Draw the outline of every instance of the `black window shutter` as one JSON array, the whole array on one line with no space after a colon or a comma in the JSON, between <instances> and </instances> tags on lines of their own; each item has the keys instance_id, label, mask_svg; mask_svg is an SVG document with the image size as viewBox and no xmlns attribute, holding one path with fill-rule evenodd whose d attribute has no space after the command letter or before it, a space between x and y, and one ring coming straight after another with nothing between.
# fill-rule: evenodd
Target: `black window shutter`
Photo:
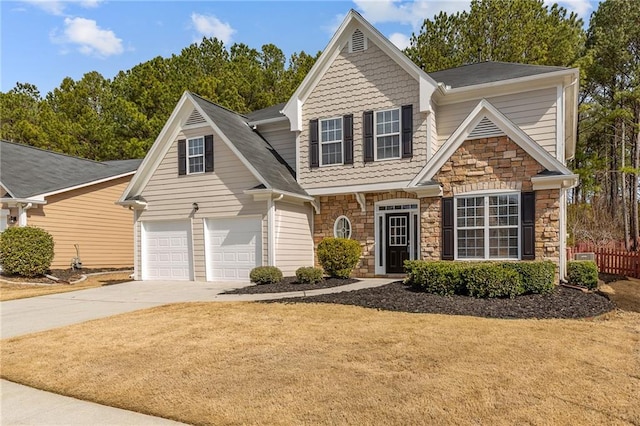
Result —
<instances>
[{"instance_id":1,"label":"black window shutter","mask_svg":"<svg viewBox=\"0 0 640 426\"><path fill-rule=\"evenodd\" d=\"M214 172L214 150L213 135L207 135L204 137L205 147L205 172Z\"/></svg>"},{"instance_id":2,"label":"black window shutter","mask_svg":"<svg viewBox=\"0 0 640 426\"><path fill-rule=\"evenodd\" d=\"M186 140L182 139L184 140L178 140L178 174L181 175L185 175L186 173Z\"/></svg>"},{"instance_id":3,"label":"black window shutter","mask_svg":"<svg viewBox=\"0 0 640 426\"><path fill-rule=\"evenodd\" d=\"M521 229L522 233L521 237L522 249L522 253L521 260L535 260L535 192L523 192L521 195Z\"/></svg>"},{"instance_id":4,"label":"black window shutter","mask_svg":"<svg viewBox=\"0 0 640 426\"><path fill-rule=\"evenodd\" d=\"M343 146L343 160L344 164L353 164L353 115L345 115L343 118L343 133L344 137Z\"/></svg>"},{"instance_id":5,"label":"black window shutter","mask_svg":"<svg viewBox=\"0 0 640 426\"><path fill-rule=\"evenodd\" d=\"M312 168L319 167L319 143L318 124L318 120L317 119L313 120L310 120L310 133L309 137L310 142L309 151L310 167Z\"/></svg>"},{"instance_id":6,"label":"black window shutter","mask_svg":"<svg viewBox=\"0 0 640 426\"><path fill-rule=\"evenodd\" d=\"M454 197L448 197L446 198L442 198L441 213L442 242L441 259L444 260L454 260L454 239L455 235L454 228Z\"/></svg>"},{"instance_id":7,"label":"black window shutter","mask_svg":"<svg viewBox=\"0 0 640 426\"><path fill-rule=\"evenodd\" d=\"M373 115L373 111L365 111L363 114L363 134L364 156L364 162L370 162L374 161L374 148Z\"/></svg>"},{"instance_id":8,"label":"black window shutter","mask_svg":"<svg viewBox=\"0 0 640 426\"><path fill-rule=\"evenodd\" d=\"M412 105L406 105L402 107L402 158L411 158L413 154L413 143L412 139L413 133L413 110Z\"/></svg>"}]
</instances>

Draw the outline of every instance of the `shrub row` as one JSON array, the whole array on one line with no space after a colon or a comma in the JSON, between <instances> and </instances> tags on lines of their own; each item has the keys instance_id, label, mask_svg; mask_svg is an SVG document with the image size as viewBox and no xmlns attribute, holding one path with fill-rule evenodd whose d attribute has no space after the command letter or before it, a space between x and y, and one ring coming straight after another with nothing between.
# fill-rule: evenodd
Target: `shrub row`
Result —
<instances>
[{"instance_id":1,"label":"shrub row","mask_svg":"<svg viewBox=\"0 0 640 426\"><path fill-rule=\"evenodd\" d=\"M554 289L555 264L550 261L518 262L459 262L414 260L405 262L405 270L408 276L406 282L414 287L429 293L447 296L456 294L480 297L514 297L518 295L530 293L548 294Z\"/></svg>"},{"instance_id":2,"label":"shrub row","mask_svg":"<svg viewBox=\"0 0 640 426\"><path fill-rule=\"evenodd\" d=\"M589 289L593 289L597 288L598 282L598 269L596 263L593 261L569 261L567 264L567 277L570 284L581 286Z\"/></svg>"}]
</instances>

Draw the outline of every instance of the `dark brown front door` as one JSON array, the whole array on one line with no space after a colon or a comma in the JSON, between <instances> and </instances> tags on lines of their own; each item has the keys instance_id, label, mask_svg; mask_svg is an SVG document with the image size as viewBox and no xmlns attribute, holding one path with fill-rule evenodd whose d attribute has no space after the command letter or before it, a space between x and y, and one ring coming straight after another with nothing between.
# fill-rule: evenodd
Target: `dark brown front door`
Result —
<instances>
[{"instance_id":1,"label":"dark brown front door","mask_svg":"<svg viewBox=\"0 0 640 426\"><path fill-rule=\"evenodd\" d=\"M388 213L386 217L386 273L403 273L404 269L403 265L405 260L409 260L409 213Z\"/></svg>"}]
</instances>

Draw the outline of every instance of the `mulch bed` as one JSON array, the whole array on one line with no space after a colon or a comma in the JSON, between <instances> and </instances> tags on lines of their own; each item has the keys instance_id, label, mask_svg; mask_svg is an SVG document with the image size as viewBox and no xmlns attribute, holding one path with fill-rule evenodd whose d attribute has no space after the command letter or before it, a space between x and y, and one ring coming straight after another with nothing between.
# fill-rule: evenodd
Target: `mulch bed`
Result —
<instances>
[{"instance_id":1,"label":"mulch bed","mask_svg":"<svg viewBox=\"0 0 640 426\"><path fill-rule=\"evenodd\" d=\"M58 269L50 270L48 274L59 279L56 281L45 276L29 277L25 277L14 275L8 275L0 274L1 279L17 283L28 283L51 284L59 284L68 283L79 280L83 275L101 272L112 272L133 270L133 268L83 268L79 270L65 269Z\"/></svg>"},{"instance_id":2,"label":"mulch bed","mask_svg":"<svg viewBox=\"0 0 640 426\"><path fill-rule=\"evenodd\" d=\"M440 296L417 291L399 281L381 287L324 295L285 299L262 303L329 303L351 305L384 310L417 313L426 313L477 316L477 317L522 319L529 318L585 318L597 316L615 309L615 305L605 296L595 293L586 293L581 290L558 286L550 295L525 295L510 299L482 299L465 296Z\"/></svg>"},{"instance_id":3,"label":"mulch bed","mask_svg":"<svg viewBox=\"0 0 640 426\"><path fill-rule=\"evenodd\" d=\"M296 282L296 277L285 277L280 283L272 284L253 285L234 290L227 291L223 294L253 294L278 293L300 291L307 291L317 289L329 288L358 282L360 280L349 278L351 279L326 278L321 282L317 284L302 284Z\"/></svg>"}]
</instances>

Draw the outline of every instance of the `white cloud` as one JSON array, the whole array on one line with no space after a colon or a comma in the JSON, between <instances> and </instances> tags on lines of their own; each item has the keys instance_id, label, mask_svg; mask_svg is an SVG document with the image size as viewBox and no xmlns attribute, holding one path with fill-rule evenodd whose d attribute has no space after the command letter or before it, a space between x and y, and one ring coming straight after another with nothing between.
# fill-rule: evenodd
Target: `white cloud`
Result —
<instances>
[{"instance_id":1,"label":"white cloud","mask_svg":"<svg viewBox=\"0 0 640 426\"><path fill-rule=\"evenodd\" d=\"M65 18L64 22L65 26L63 34L59 36L54 33L51 38L53 42L65 45L71 44L77 46L78 51L86 55L101 57L105 57L123 53L122 39L116 37L115 33L110 30L101 29L94 20L82 18Z\"/></svg>"},{"instance_id":2,"label":"white cloud","mask_svg":"<svg viewBox=\"0 0 640 426\"><path fill-rule=\"evenodd\" d=\"M337 30L343 21L346 16L346 12L345 14L337 14L334 18L329 24L322 26L322 29L326 31L326 32L330 34L334 34Z\"/></svg>"},{"instance_id":3,"label":"white cloud","mask_svg":"<svg viewBox=\"0 0 640 426\"><path fill-rule=\"evenodd\" d=\"M467 0L445 0L441 1L425 0L406 1L394 0L354 0L356 7L361 13L363 17L373 24L391 22L408 25L411 25L413 30L419 29L425 19L430 18L442 11L446 12L450 14L465 10L469 10L471 3Z\"/></svg>"},{"instance_id":4,"label":"white cloud","mask_svg":"<svg viewBox=\"0 0 640 426\"><path fill-rule=\"evenodd\" d=\"M588 0L545 0L544 3L546 6L550 7L556 2L570 12L575 12L584 22L588 23L593 6L592 1Z\"/></svg>"},{"instance_id":5,"label":"white cloud","mask_svg":"<svg viewBox=\"0 0 640 426\"><path fill-rule=\"evenodd\" d=\"M64 15L65 8L71 4L76 4L82 7L87 8L93 8L98 6L103 0L23 0L24 2L32 5L37 7L41 9L47 13L55 15Z\"/></svg>"},{"instance_id":6,"label":"white cloud","mask_svg":"<svg viewBox=\"0 0 640 426\"><path fill-rule=\"evenodd\" d=\"M409 47L410 43L410 38L404 34L400 33L394 33L389 36L389 40L397 47L401 50L406 49L404 48Z\"/></svg>"},{"instance_id":7,"label":"white cloud","mask_svg":"<svg viewBox=\"0 0 640 426\"><path fill-rule=\"evenodd\" d=\"M213 15L201 15L196 13L192 13L191 18L196 30L200 33L201 36L210 37L214 37L222 41L226 46L230 42L232 37L236 32L229 23L223 22Z\"/></svg>"}]
</instances>

